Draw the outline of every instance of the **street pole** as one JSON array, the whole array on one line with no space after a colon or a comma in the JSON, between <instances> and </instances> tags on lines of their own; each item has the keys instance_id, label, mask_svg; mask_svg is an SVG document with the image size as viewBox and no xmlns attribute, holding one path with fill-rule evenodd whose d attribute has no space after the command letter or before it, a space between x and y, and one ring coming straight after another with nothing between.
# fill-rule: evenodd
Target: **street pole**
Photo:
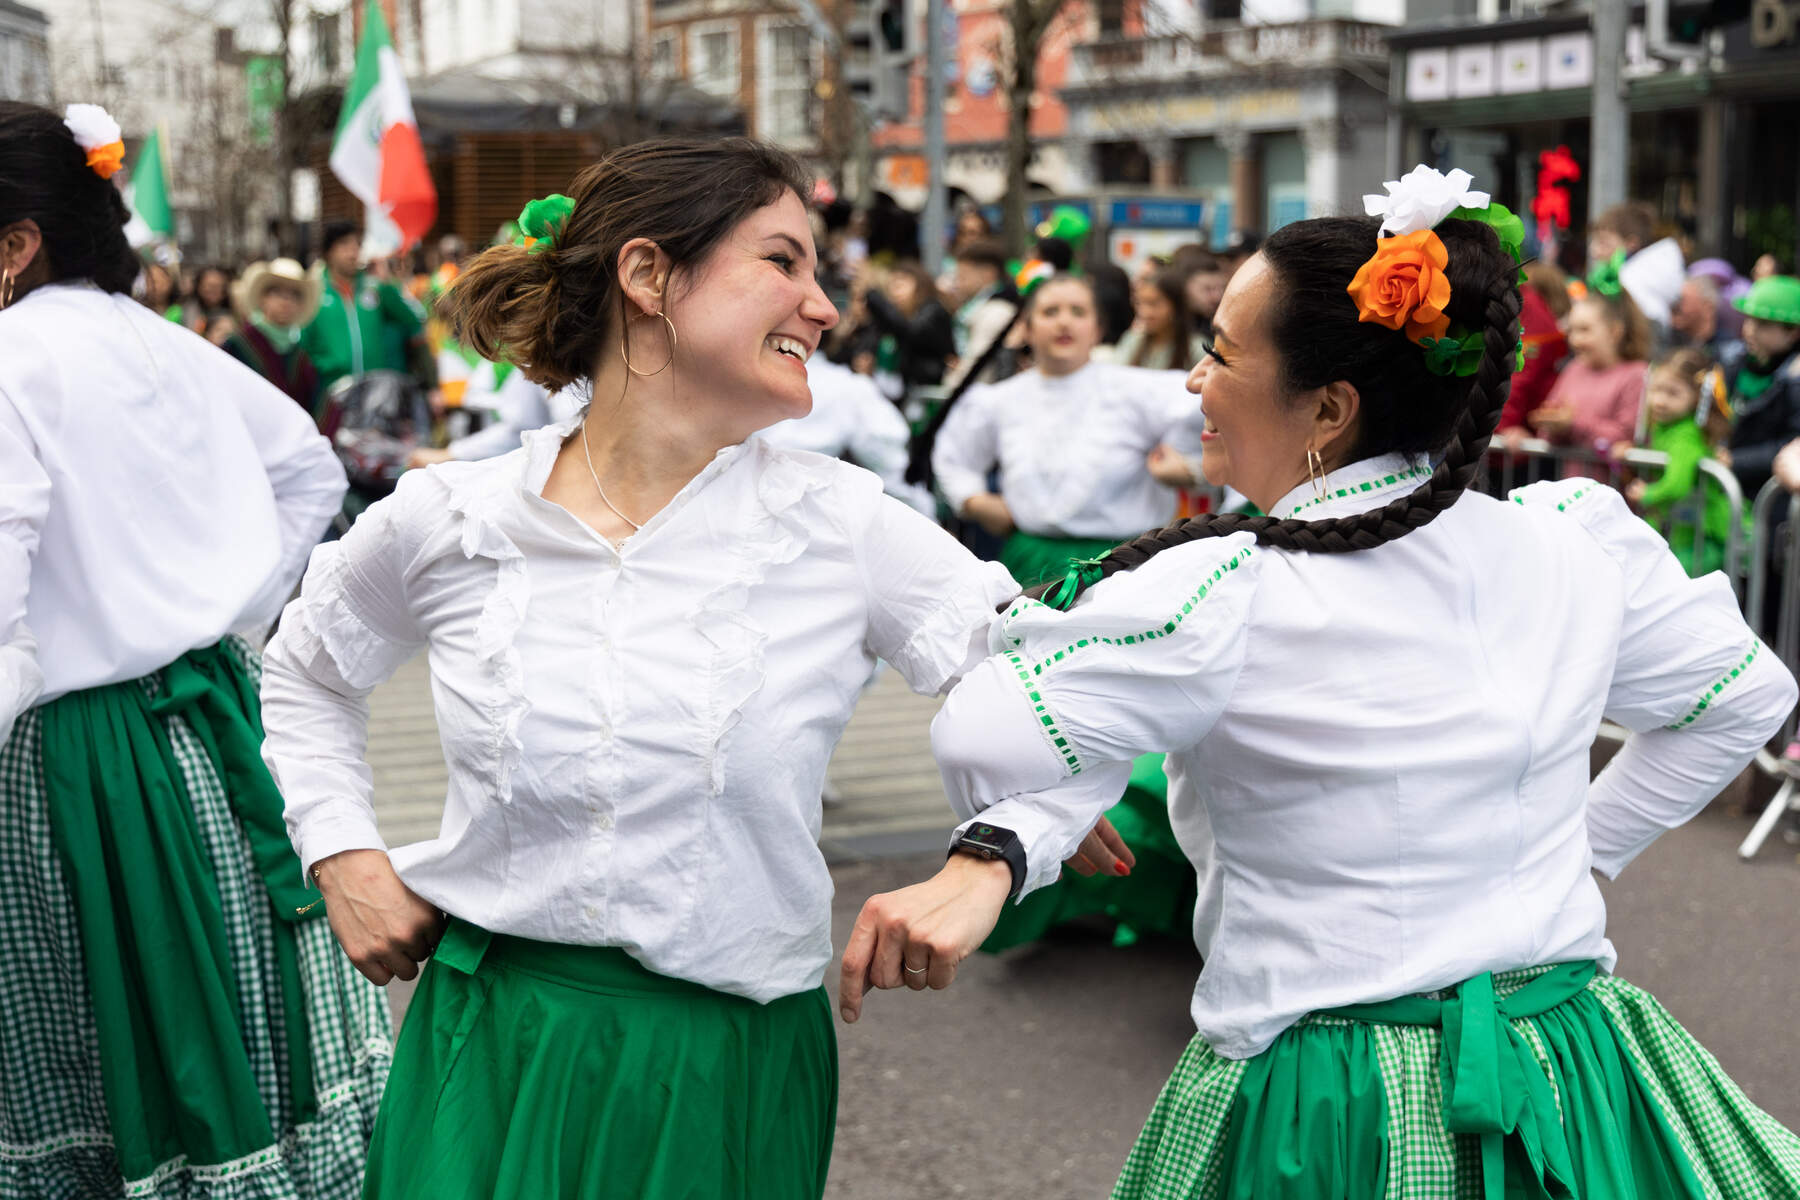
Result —
<instances>
[{"instance_id":1,"label":"street pole","mask_svg":"<svg viewBox=\"0 0 1800 1200\"><path fill-rule=\"evenodd\" d=\"M943 25L945 0L928 0L926 22L925 147L927 163L927 196L921 232L920 250L923 265L934 276L938 273L945 247L948 219L945 179L946 155L943 92L946 70Z\"/></svg>"},{"instance_id":2,"label":"street pole","mask_svg":"<svg viewBox=\"0 0 1800 1200\"><path fill-rule=\"evenodd\" d=\"M1591 125L1592 160L1590 174L1589 219L1597 218L1602 211L1627 200L1629 140L1629 119L1624 96L1623 68L1626 51L1627 0L1594 0L1592 21L1594 38Z\"/></svg>"}]
</instances>

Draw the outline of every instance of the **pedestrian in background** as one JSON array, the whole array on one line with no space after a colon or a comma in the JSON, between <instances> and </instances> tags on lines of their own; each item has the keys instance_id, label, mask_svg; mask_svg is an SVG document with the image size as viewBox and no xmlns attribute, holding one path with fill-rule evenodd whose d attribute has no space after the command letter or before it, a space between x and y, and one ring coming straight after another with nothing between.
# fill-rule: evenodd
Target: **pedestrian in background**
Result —
<instances>
[{"instance_id":1,"label":"pedestrian in background","mask_svg":"<svg viewBox=\"0 0 1800 1200\"><path fill-rule=\"evenodd\" d=\"M1604 460L1614 444L1631 442L1635 434L1642 402L1650 343L1649 326L1629 296L1618 290L1610 294L1597 288L1572 306L1568 322L1568 341L1572 356L1553 384L1542 406L1526 418L1539 435L1558 445L1579 447Z\"/></svg>"},{"instance_id":2,"label":"pedestrian in background","mask_svg":"<svg viewBox=\"0 0 1800 1200\"><path fill-rule=\"evenodd\" d=\"M0 944L0 1145L8 1146L0 1190L15 1196L129 1196L166 1200L225 1194L284 1200L353 1200L390 1053L386 997L354 973L309 897L281 824L281 799L259 757L258 656L238 634L260 635L274 619L345 491L345 476L326 440L290 400L251 371L128 299L139 266L122 232L128 215L116 188L89 166L119 132L96 106L72 105L67 119L35 106L0 101L0 540L0 901L9 915Z\"/></svg>"},{"instance_id":3,"label":"pedestrian in background","mask_svg":"<svg viewBox=\"0 0 1800 1200\"><path fill-rule=\"evenodd\" d=\"M215 320L232 317L231 292L233 281L232 273L223 266L209 264L201 267L192 277L189 293L184 300L183 324L206 337Z\"/></svg>"},{"instance_id":4,"label":"pedestrian in background","mask_svg":"<svg viewBox=\"0 0 1800 1200\"><path fill-rule=\"evenodd\" d=\"M1552 263L1539 260L1525 266L1526 282L1522 290L1521 328L1524 357L1520 370L1515 374L1495 435L1516 453L1520 442L1530 435L1530 419L1543 404L1555 384L1568 351L1568 339L1562 327L1572 308L1566 276Z\"/></svg>"},{"instance_id":5,"label":"pedestrian in background","mask_svg":"<svg viewBox=\"0 0 1800 1200\"><path fill-rule=\"evenodd\" d=\"M830 876L818 844L825 765L878 656L924 693L939 692L979 655L994 611L1017 587L853 466L749 436L811 407L806 361L838 317L818 286L806 202L813 180L786 152L744 139L633 143L583 171L567 196L532 202L520 219L533 247L495 246L472 262L447 297L456 334L487 360L511 355L545 388L592 387L583 420L532 432L512 455L415 471L315 559L268 652L266 756L286 796L288 825L348 956L376 981L424 973L409 1010L371 1153L366 1200L463 1196L494 1200L733 1197L816 1199L824 1189L836 1112L837 1053L821 977L830 957ZM375 825L364 748L369 691L426 646L450 784L440 836L388 854Z\"/></svg>"},{"instance_id":6,"label":"pedestrian in background","mask_svg":"<svg viewBox=\"0 0 1800 1200\"><path fill-rule=\"evenodd\" d=\"M943 380L946 387L953 389L974 369L990 348L1012 325L1019 307L1017 297L1006 276L1006 255L1000 243L984 239L965 243L956 253L950 298L956 306L953 333L956 363ZM991 382L998 378L998 366L990 361L978 381Z\"/></svg>"},{"instance_id":7,"label":"pedestrian in background","mask_svg":"<svg viewBox=\"0 0 1800 1200\"><path fill-rule=\"evenodd\" d=\"M424 334L424 315L396 285L360 268L362 242L360 230L352 224L339 222L326 225L322 239L324 268L320 307L303 332L301 343L319 373L321 389L328 389L339 380L375 370L409 371L423 387L436 391L436 370Z\"/></svg>"},{"instance_id":8,"label":"pedestrian in background","mask_svg":"<svg viewBox=\"0 0 1800 1200\"><path fill-rule=\"evenodd\" d=\"M258 264L248 271L238 292L241 320L236 332L224 343L224 349L267 379L316 420L320 393L319 374L301 343L303 332L319 308L322 284L293 259L279 258L267 264Z\"/></svg>"},{"instance_id":9,"label":"pedestrian in background","mask_svg":"<svg viewBox=\"0 0 1800 1200\"><path fill-rule=\"evenodd\" d=\"M1626 485L1625 494L1666 537L1675 556L1689 576L1696 577L1722 568L1731 519L1731 504L1715 480L1706 479L1703 498L1696 500L1693 493L1701 481L1700 462L1713 456L1699 404L1711 362L1698 349L1684 348L1667 354L1649 369L1643 424L1647 432L1647 447L1667 457L1661 474L1653 483L1639 478Z\"/></svg>"},{"instance_id":10,"label":"pedestrian in background","mask_svg":"<svg viewBox=\"0 0 1800 1200\"><path fill-rule=\"evenodd\" d=\"M1200 335L1193 332L1194 323L1188 308L1188 279L1172 268L1160 272L1134 289L1135 319L1131 327L1119 341L1113 355L1113 361L1145 369L1188 371L1200 357L1202 343Z\"/></svg>"},{"instance_id":11,"label":"pedestrian in background","mask_svg":"<svg viewBox=\"0 0 1800 1200\"><path fill-rule=\"evenodd\" d=\"M1729 445L1729 461L1747 496L1752 499L1769 480L1777 451L1800 434L1800 278L1773 275L1758 279L1747 294L1734 303L1744 318L1742 333L1745 354L1724 372L1733 424Z\"/></svg>"},{"instance_id":12,"label":"pedestrian in background","mask_svg":"<svg viewBox=\"0 0 1800 1200\"><path fill-rule=\"evenodd\" d=\"M863 296L870 328L875 337L875 377L891 400L899 405L918 388L935 386L942 382L948 361L955 353L954 324L930 274L918 263L907 259L890 266L880 287L866 288Z\"/></svg>"}]
</instances>

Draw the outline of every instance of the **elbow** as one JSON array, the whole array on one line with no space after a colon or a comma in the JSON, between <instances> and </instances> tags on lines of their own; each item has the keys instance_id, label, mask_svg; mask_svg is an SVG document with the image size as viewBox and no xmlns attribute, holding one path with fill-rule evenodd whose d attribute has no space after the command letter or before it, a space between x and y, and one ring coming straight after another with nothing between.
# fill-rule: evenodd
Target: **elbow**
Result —
<instances>
[{"instance_id":1,"label":"elbow","mask_svg":"<svg viewBox=\"0 0 1800 1200\"><path fill-rule=\"evenodd\" d=\"M1743 699L1747 712L1755 712L1759 746L1779 734L1800 699L1800 688L1791 672L1773 653L1765 651L1752 666Z\"/></svg>"},{"instance_id":2,"label":"elbow","mask_svg":"<svg viewBox=\"0 0 1800 1200\"><path fill-rule=\"evenodd\" d=\"M973 722L953 716L951 703L947 702L932 721L930 733L933 754L941 773L947 778L955 777L966 778L979 771L984 762L983 739ZM953 691L951 699L956 699Z\"/></svg>"}]
</instances>

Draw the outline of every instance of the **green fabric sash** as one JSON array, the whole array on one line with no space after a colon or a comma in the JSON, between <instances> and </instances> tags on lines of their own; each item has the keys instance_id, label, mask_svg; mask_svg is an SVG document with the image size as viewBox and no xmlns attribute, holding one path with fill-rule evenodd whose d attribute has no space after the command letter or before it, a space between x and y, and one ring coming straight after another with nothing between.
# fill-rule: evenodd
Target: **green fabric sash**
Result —
<instances>
[{"instance_id":1,"label":"green fabric sash","mask_svg":"<svg viewBox=\"0 0 1800 1200\"><path fill-rule=\"evenodd\" d=\"M1047 581L1064 579L1072 560L1094 559L1103 556L1118 544L1118 539L1071 538L1049 537L1014 531L1004 542L999 559L1023 589Z\"/></svg>"},{"instance_id":2,"label":"green fabric sash","mask_svg":"<svg viewBox=\"0 0 1800 1200\"><path fill-rule=\"evenodd\" d=\"M1479 974L1438 998L1415 996L1335 1009L1321 1015L1351 1021L1298 1024L1247 1066L1234 1105L1225 1151L1231 1197L1384 1195L1388 1150L1385 1090L1370 1039L1357 1023L1434 1027L1442 1029L1441 1088L1443 1118L1449 1131L1479 1137L1485 1200L1631 1200L1705 1195L1674 1133L1601 1006L1585 989L1597 970L1592 962L1557 964L1509 995L1497 998L1491 974ZM1555 1088L1514 1020L1530 1020L1556 1072Z\"/></svg>"},{"instance_id":3,"label":"green fabric sash","mask_svg":"<svg viewBox=\"0 0 1800 1200\"><path fill-rule=\"evenodd\" d=\"M179 714L201 742L240 822L278 917L274 925L293 1121L309 1120L317 1108L294 929L296 898L306 899L299 864L282 831L281 799L260 759L261 725L255 685L245 664L222 643L190 652L162 671L164 688L153 701L138 680L72 692L42 708L42 756L53 838L74 904L99 1043L105 1104L121 1171L127 1179L143 1178L178 1155L199 1166L228 1162L273 1145L274 1133L239 1026L243 1010L217 874L165 722Z\"/></svg>"}]
</instances>

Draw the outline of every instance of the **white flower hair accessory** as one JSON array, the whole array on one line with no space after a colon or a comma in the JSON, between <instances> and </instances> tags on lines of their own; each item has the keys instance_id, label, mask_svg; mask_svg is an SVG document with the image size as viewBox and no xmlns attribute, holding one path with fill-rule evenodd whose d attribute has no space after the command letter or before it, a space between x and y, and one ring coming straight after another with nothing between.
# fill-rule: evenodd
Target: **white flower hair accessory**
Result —
<instances>
[{"instance_id":1,"label":"white flower hair accessory","mask_svg":"<svg viewBox=\"0 0 1800 1200\"><path fill-rule=\"evenodd\" d=\"M1445 175L1428 166L1419 165L1397 181L1384 182L1387 195L1364 195L1366 215L1384 217L1379 232L1381 236L1404 235L1431 229L1459 208L1482 209L1490 205L1490 193L1468 190L1474 178L1466 171L1455 169Z\"/></svg>"},{"instance_id":2,"label":"white flower hair accessory","mask_svg":"<svg viewBox=\"0 0 1800 1200\"><path fill-rule=\"evenodd\" d=\"M68 105L65 111L64 122L77 143L86 154L86 164L104 179L108 179L122 167L125 152L120 125L99 105L77 103Z\"/></svg>"}]
</instances>

